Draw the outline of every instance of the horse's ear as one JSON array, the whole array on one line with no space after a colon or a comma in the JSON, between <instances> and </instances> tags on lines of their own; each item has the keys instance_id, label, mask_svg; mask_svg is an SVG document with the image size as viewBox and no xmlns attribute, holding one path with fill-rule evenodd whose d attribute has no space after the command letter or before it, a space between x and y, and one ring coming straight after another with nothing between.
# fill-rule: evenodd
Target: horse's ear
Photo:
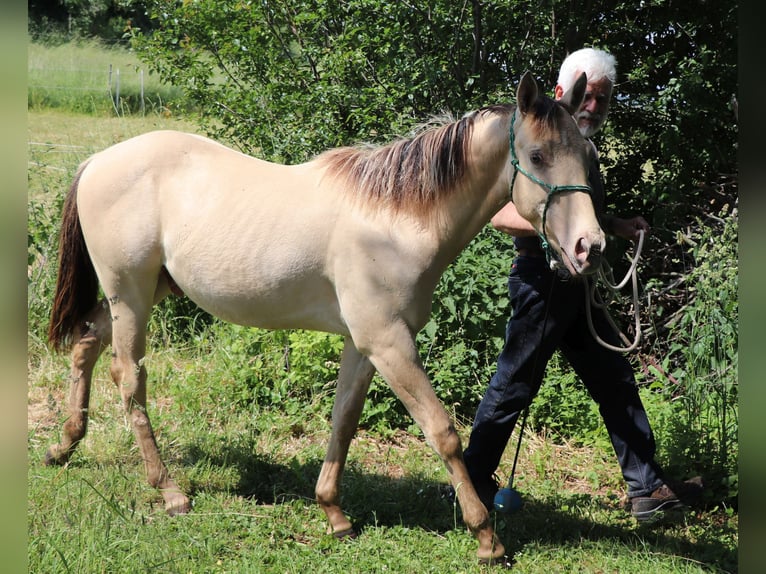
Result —
<instances>
[{"instance_id":1,"label":"horse's ear","mask_svg":"<svg viewBox=\"0 0 766 574\"><path fill-rule=\"evenodd\" d=\"M573 85L561 98L559 101L573 116L578 111L584 98L587 86L587 76L583 71Z\"/></svg>"},{"instance_id":2,"label":"horse's ear","mask_svg":"<svg viewBox=\"0 0 766 574\"><path fill-rule=\"evenodd\" d=\"M530 71L525 72L520 81L517 91L517 105L519 110L522 114L526 114L531 108L538 97L538 85Z\"/></svg>"}]
</instances>

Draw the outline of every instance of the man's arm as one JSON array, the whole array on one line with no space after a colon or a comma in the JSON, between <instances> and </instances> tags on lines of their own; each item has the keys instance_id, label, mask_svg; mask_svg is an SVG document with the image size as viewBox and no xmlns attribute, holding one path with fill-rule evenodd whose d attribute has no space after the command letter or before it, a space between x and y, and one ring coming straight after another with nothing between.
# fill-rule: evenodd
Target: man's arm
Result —
<instances>
[{"instance_id":1,"label":"man's arm","mask_svg":"<svg viewBox=\"0 0 766 574\"><path fill-rule=\"evenodd\" d=\"M491 218L491 223L494 228L502 232L515 237L535 236L537 233L530 223L519 214L514 204L509 202ZM650 231L650 226L642 216L625 219L611 215L605 215L602 222L607 233L632 241L639 241L639 231L643 231L647 235Z\"/></svg>"},{"instance_id":2,"label":"man's arm","mask_svg":"<svg viewBox=\"0 0 766 574\"><path fill-rule=\"evenodd\" d=\"M491 222L492 226L502 232L515 237L535 236L536 232L530 223L519 214L512 202L509 202L492 217Z\"/></svg>"}]
</instances>

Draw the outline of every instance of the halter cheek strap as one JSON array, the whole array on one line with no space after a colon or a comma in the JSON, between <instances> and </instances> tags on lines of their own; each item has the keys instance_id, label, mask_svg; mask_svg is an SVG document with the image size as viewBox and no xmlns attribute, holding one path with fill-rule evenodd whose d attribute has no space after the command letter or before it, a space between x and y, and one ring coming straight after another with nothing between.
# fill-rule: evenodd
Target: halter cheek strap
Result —
<instances>
[{"instance_id":1,"label":"halter cheek strap","mask_svg":"<svg viewBox=\"0 0 766 574\"><path fill-rule=\"evenodd\" d=\"M541 240L542 248L546 254L546 258L550 263L552 253L545 230L548 209L553 196L559 193L567 191L581 191L592 195L592 188L588 185L552 185L547 183L521 167L516 153L515 144L515 127L518 108L514 113L510 128L510 150L511 160L514 170L509 191L512 200L512 194L517 172L521 173L531 180L547 190L547 195L543 212L541 230L538 234Z\"/></svg>"}]
</instances>

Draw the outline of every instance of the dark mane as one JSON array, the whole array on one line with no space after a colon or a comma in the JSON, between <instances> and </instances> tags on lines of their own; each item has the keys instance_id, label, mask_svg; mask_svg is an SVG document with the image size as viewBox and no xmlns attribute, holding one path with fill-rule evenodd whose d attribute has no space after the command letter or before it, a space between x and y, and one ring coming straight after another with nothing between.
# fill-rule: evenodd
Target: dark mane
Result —
<instances>
[{"instance_id":1,"label":"dark mane","mask_svg":"<svg viewBox=\"0 0 766 574\"><path fill-rule=\"evenodd\" d=\"M326 165L328 176L344 179L349 189L367 200L376 203L390 205L397 209L406 208L421 212L456 187L466 169L467 155L475 121L478 117L489 114L509 115L515 107L508 105L500 105L484 108L466 115L458 120L428 128L409 138L404 138L382 146L367 146L345 147L328 151L318 156L317 160Z\"/></svg>"}]
</instances>

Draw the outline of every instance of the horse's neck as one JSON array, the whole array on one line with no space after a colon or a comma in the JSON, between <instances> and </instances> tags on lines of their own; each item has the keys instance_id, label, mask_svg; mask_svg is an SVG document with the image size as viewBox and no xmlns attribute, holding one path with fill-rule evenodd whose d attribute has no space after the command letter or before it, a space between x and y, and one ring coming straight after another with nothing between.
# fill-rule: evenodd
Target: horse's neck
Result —
<instances>
[{"instance_id":1,"label":"horse's neck","mask_svg":"<svg viewBox=\"0 0 766 574\"><path fill-rule=\"evenodd\" d=\"M445 242L453 244L458 253L473 239L499 209L509 201L512 169L508 158L509 152L509 136L510 118L496 114L477 121L471 138L468 156L469 168L460 189L455 192L445 204L442 230L450 236L444 238Z\"/></svg>"}]
</instances>

